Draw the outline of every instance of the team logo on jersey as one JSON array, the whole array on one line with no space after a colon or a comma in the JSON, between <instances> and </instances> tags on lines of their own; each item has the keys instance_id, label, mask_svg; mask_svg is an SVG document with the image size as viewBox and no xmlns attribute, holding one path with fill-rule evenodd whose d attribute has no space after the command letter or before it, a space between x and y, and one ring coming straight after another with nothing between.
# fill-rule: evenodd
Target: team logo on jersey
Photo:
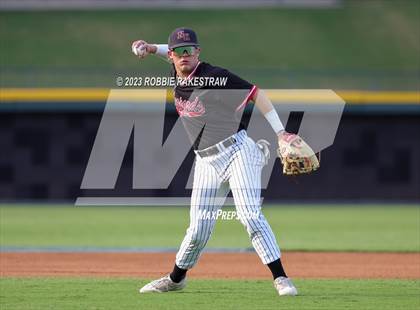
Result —
<instances>
[{"instance_id":1,"label":"team logo on jersey","mask_svg":"<svg viewBox=\"0 0 420 310\"><path fill-rule=\"evenodd\" d=\"M177 34L177 39L183 39L185 41L190 41L190 37L189 33L185 33L184 31L178 31Z\"/></svg>"},{"instance_id":2,"label":"team logo on jersey","mask_svg":"<svg viewBox=\"0 0 420 310\"><path fill-rule=\"evenodd\" d=\"M205 112L205 108L203 104L199 99L197 96L193 101L187 100L185 100L181 98L175 98L175 103L176 109L178 113L181 117L195 117L203 115Z\"/></svg>"}]
</instances>

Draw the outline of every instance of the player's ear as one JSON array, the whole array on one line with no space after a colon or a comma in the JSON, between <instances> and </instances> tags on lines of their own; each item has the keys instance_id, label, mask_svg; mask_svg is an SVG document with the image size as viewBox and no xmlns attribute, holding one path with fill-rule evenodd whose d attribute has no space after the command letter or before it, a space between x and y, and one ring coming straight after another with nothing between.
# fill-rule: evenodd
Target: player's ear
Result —
<instances>
[{"instance_id":1,"label":"player's ear","mask_svg":"<svg viewBox=\"0 0 420 310\"><path fill-rule=\"evenodd\" d=\"M199 47L195 47L195 52L194 57L198 59L200 55L201 49Z\"/></svg>"},{"instance_id":2,"label":"player's ear","mask_svg":"<svg viewBox=\"0 0 420 310\"><path fill-rule=\"evenodd\" d=\"M167 57L170 62L173 63L172 52L173 51L169 50L168 51Z\"/></svg>"}]
</instances>

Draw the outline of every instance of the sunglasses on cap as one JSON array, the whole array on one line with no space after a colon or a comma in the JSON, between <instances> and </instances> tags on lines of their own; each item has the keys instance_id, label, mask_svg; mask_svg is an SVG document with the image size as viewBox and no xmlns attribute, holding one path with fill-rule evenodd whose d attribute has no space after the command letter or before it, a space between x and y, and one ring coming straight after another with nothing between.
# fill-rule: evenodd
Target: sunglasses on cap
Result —
<instances>
[{"instance_id":1,"label":"sunglasses on cap","mask_svg":"<svg viewBox=\"0 0 420 310\"><path fill-rule=\"evenodd\" d=\"M177 47L172 49L172 50L178 57L184 56L184 54L187 54L187 56L195 55L197 51L196 47L194 46L180 46L182 47Z\"/></svg>"}]
</instances>

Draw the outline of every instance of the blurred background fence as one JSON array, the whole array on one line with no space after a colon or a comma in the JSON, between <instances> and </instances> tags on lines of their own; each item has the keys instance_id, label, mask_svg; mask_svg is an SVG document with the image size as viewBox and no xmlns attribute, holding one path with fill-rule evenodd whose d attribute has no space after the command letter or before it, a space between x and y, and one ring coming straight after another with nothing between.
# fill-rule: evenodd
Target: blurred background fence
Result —
<instances>
[{"instance_id":1,"label":"blurred background fence","mask_svg":"<svg viewBox=\"0 0 420 310\"><path fill-rule=\"evenodd\" d=\"M274 1L271 8L233 9L169 9L95 10L68 10L65 5L60 8L38 7L34 12L29 6L11 9L2 4L0 14L0 88L0 201L71 201L85 193L79 189L107 97L69 99L66 95L53 95L48 100L24 96L31 90L47 94L64 87L63 93L77 93L81 89L105 91L114 87L117 76L168 76L169 65L153 56L141 62L131 54L130 46L133 40L141 38L150 42L165 43L171 30L179 26L189 26L197 31L203 52L201 59L228 68L262 88L301 89L334 89L347 103L334 145L323 153L323 168L315 174L298 180L298 184L274 172L264 196L271 201L390 201L420 202L420 4L415 0L383 1L366 1L328 1L314 9L313 5L288 6L289 1ZM129 149L115 190L104 195L150 195L150 192L132 190L131 153ZM192 159L191 154L167 191L154 191L153 194L172 195L183 193ZM153 109L145 109L146 117L153 117ZM279 172L278 162L274 169Z\"/></svg>"}]
</instances>

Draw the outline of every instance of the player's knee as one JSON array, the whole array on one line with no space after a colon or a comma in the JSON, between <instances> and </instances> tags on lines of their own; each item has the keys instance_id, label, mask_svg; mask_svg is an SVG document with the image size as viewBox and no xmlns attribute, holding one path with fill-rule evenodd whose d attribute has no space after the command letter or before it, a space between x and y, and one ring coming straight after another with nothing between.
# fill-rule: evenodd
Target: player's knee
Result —
<instances>
[{"instance_id":1,"label":"player's knee","mask_svg":"<svg viewBox=\"0 0 420 310\"><path fill-rule=\"evenodd\" d=\"M255 222L257 221L250 222L252 221L247 221L245 224L245 226L249 236L251 239L263 233L264 231L264 225L260 225L262 224Z\"/></svg>"},{"instance_id":2,"label":"player's knee","mask_svg":"<svg viewBox=\"0 0 420 310\"><path fill-rule=\"evenodd\" d=\"M248 231L252 231L257 230L262 226L265 224L265 219L261 212L258 208L252 208L257 211L242 211L238 213L238 217L241 223L245 226Z\"/></svg>"}]
</instances>

